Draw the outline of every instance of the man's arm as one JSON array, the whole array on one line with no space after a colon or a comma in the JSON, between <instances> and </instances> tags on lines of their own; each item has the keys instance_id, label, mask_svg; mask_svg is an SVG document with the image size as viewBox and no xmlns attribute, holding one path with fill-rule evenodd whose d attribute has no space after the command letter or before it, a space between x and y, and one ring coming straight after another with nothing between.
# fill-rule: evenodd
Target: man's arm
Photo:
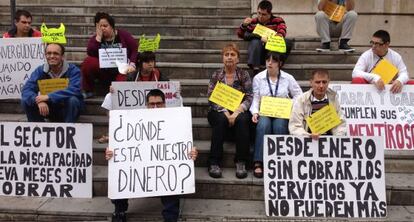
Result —
<instances>
[{"instance_id":1,"label":"man's arm","mask_svg":"<svg viewBox=\"0 0 414 222\"><path fill-rule=\"evenodd\" d=\"M40 77L40 76L43 72L43 66L44 65L40 66L31 74L29 79L28 79L23 87L22 92L22 101L26 104L30 106L32 106L36 104L36 97L38 94L39 90L38 86L37 81Z\"/></svg>"},{"instance_id":2,"label":"man's arm","mask_svg":"<svg viewBox=\"0 0 414 222\"><path fill-rule=\"evenodd\" d=\"M370 61L370 53L365 52L365 53L362 54L358 60L353 70L352 74L352 78L354 78L358 77L363 78L367 81L371 83L373 83L377 82L380 78L381 77L375 74L369 73Z\"/></svg>"},{"instance_id":3,"label":"man's arm","mask_svg":"<svg viewBox=\"0 0 414 222\"><path fill-rule=\"evenodd\" d=\"M299 101L301 99L297 99L294 104L289 122L289 131L291 135L308 136L311 134L307 132L305 128L304 121L305 117L303 104Z\"/></svg>"},{"instance_id":4,"label":"man's arm","mask_svg":"<svg viewBox=\"0 0 414 222\"><path fill-rule=\"evenodd\" d=\"M347 11L349 11L354 10L355 5L355 1L353 0L346 0L345 5Z\"/></svg>"}]
</instances>

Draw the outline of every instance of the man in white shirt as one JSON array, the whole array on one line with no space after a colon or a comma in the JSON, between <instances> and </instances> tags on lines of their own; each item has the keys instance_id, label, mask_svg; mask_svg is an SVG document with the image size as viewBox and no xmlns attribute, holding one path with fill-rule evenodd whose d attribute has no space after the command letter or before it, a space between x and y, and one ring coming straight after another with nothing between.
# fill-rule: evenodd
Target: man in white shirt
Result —
<instances>
[{"instance_id":1,"label":"man in white shirt","mask_svg":"<svg viewBox=\"0 0 414 222\"><path fill-rule=\"evenodd\" d=\"M353 70L352 75L352 83L357 84L373 83L379 90L384 90L385 86L383 81L380 76L376 74L371 72L375 67L381 59L385 58L391 63L398 69L398 73L395 78L391 83L391 87L390 91L393 93L397 93L401 92L403 85L409 81L409 74L400 54L389 48L390 44L390 36L388 32L384 30L377 30L373 35L371 39L370 43L372 47L361 55L356 64Z\"/></svg>"}]
</instances>

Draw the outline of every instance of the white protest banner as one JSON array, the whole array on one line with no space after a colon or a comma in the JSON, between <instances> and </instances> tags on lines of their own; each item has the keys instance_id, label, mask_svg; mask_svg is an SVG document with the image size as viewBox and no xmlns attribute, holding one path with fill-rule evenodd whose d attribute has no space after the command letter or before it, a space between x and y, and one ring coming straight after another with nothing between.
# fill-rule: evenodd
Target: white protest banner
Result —
<instances>
[{"instance_id":1,"label":"white protest banner","mask_svg":"<svg viewBox=\"0 0 414 222\"><path fill-rule=\"evenodd\" d=\"M307 137L266 135L264 139L264 167L265 209L268 216L290 217L353 218L386 218L387 212L384 161L384 151L383 140L379 137L321 137L317 140Z\"/></svg>"},{"instance_id":2,"label":"white protest banner","mask_svg":"<svg viewBox=\"0 0 414 222\"><path fill-rule=\"evenodd\" d=\"M99 67L102 68L116 68L117 66L116 61L123 63L128 63L127 56L127 52L126 48L103 48L99 49Z\"/></svg>"},{"instance_id":3,"label":"white protest banner","mask_svg":"<svg viewBox=\"0 0 414 222\"><path fill-rule=\"evenodd\" d=\"M164 92L166 101L166 107L177 107L182 106L183 102L180 93L180 81L139 81L137 82L112 82L112 86L114 90L114 93L112 93L112 105L113 109L137 109L146 107L146 96L149 91L153 89L159 89Z\"/></svg>"},{"instance_id":4,"label":"white protest banner","mask_svg":"<svg viewBox=\"0 0 414 222\"><path fill-rule=\"evenodd\" d=\"M0 41L0 99L12 99L21 98L21 91L24 84L36 68L44 63L44 45L40 37L38 38L1 38Z\"/></svg>"},{"instance_id":5,"label":"white protest banner","mask_svg":"<svg viewBox=\"0 0 414 222\"><path fill-rule=\"evenodd\" d=\"M414 86L408 85L404 85L401 93L394 94L390 92L390 85L386 85L384 91L378 91L373 84L362 85L348 84L331 84L330 87L338 93L339 99L341 106L342 112L346 120L348 129L348 135L355 136L380 136L385 139L385 148L391 150L414 150Z\"/></svg>"},{"instance_id":6,"label":"white protest banner","mask_svg":"<svg viewBox=\"0 0 414 222\"><path fill-rule=\"evenodd\" d=\"M108 164L108 197L112 199L159 196L191 193L195 193L194 162L190 159L189 154L193 146L192 135L191 107L177 107L175 108L162 108L127 110L114 110L110 111L109 129L109 146L114 154Z\"/></svg>"},{"instance_id":7,"label":"white protest banner","mask_svg":"<svg viewBox=\"0 0 414 222\"><path fill-rule=\"evenodd\" d=\"M92 198L92 124L43 123L3 122L0 126L0 195L9 196L50 197L59 197Z\"/></svg>"}]
</instances>

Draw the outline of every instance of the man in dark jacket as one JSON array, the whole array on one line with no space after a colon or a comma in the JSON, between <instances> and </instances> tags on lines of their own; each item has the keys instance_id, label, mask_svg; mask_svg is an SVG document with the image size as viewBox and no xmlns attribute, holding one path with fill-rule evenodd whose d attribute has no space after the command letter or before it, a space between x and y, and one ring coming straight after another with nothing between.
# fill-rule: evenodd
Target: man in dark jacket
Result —
<instances>
[{"instance_id":1,"label":"man in dark jacket","mask_svg":"<svg viewBox=\"0 0 414 222\"><path fill-rule=\"evenodd\" d=\"M63 45L53 43L46 46L45 55L47 62L36 69L25 84L22 91L22 98L21 102L29 122L44 122L46 118L55 122L65 122L72 123L76 121L83 106L83 98L80 90L81 84L81 74L79 68L72 64L68 64L64 58L64 54L65 50ZM46 94L42 95L39 92L39 80L63 79L61 78L67 79L69 83Z\"/></svg>"}]
</instances>

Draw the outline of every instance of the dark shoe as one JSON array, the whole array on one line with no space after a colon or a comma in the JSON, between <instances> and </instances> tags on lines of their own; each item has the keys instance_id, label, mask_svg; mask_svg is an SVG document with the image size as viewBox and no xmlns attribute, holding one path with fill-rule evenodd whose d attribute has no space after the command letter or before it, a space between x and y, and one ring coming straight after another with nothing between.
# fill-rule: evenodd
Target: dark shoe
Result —
<instances>
[{"instance_id":1,"label":"dark shoe","mask_svg":"<svg viewBox=\"0 0 414 222\"><path fill-rule=\"evenodd\" d=\"M125 222L127 221L126 217L126 213L124 212L117 212L119 213L114 212L112 215L112 222Z\"/></svg>"},{"instance_id":2,"label":"dark shoe","mask_svg":"<svg viewBox=\"0 0 414 222\"><path fill-rule=\"evenodd\" d=\"M327 43L322 43L321 47L316 49L316 51L321 52L325 52L330 51L330 42L325 42Z\"/></svg>"},{"instance_id":3,"label":"dark shoe","mask_svg":"<svg viewBox=\"0 0 414 222\"><path fill-rule=\"evenodd\" d=\"M259 178L263 178L263 167L262 163L258 162L256 162L254 166L254 170L253 173L254 177Z\"/></svg>"},{"instance_id":4,"label":"dark shoe","mask_svg":"<svg viewBox=\"0 0 414 222\"><path fill-rule=\"evenodd\" d=\"M355 50L355 49L351 47L346 43L342 43L341 45L340 43L339 50L347 52L354 52Z\"/></svg>"},{"instance_id":5,"label":"dark shoe","mask_svg":"<svg viewBox=\"0 0 414 222\"><path fill-rule=\"evenodd\" d=\"M236 177L240 179L246 178L247 176L247 172L246 167L244 162L237 162L236 165Z\"/></svg>"},{"instance_id":6,"label":"dark shoe","mask_svg":"<svg viewBox=\"0 0 414 222\"><path fill-rule=\"evenodd\" d=\"M210 177L215 178L221 178L222 176L222 172L221 168L217 165L210 165L208 170L209 174Z\"/></svg>"}]
</instances>

